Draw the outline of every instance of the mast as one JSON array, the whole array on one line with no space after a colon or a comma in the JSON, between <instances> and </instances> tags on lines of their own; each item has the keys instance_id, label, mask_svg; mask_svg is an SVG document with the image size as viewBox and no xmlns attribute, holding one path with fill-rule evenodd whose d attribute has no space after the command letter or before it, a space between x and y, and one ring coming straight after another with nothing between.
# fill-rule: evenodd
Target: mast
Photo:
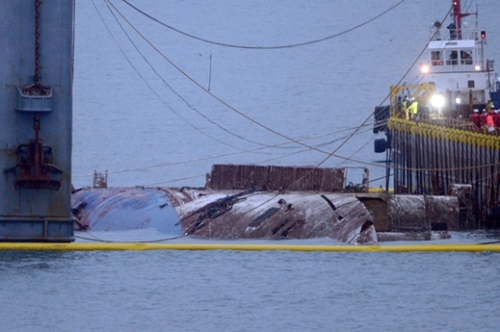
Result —
<instances>
[{"instance_id":1,"label":"mast","mask_svg":"<svg viewBox=\"0 0 500 332\"><path fill-rule=\"evenodd\" d=\"M459 40L462 39L462 18L469 16L472 13L462 13L461 10L461 4L460 0L452 0L453 6L452 16L453 18L453 23L457 32L457 37Z\"/></svg>"}]
</instances>

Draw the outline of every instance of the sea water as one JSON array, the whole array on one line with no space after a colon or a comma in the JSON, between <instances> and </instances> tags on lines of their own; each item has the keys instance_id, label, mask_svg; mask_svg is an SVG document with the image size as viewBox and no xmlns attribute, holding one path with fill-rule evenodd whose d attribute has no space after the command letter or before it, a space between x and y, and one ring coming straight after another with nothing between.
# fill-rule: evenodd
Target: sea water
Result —
<instances>
[{"instance_id":1,"label":"sea water","mask_svg":"<svg viewBox=\"0 0 500 332\"><path fill-rule=\"evenodd\" d=\"M488 253L345 253L270 251L258 252L217 251L148 251L144 252L3 252L0 256L0 291L2 295L1 330L10 331L497 331L500 321L496 313L500 291L498 285L500 255Z\"/></svg>"},{"instance_id":2,"label":"sea water","mask_svg":"<svg viewBox=\"0 0 500 332\"><path fill-rule=\"evenodd\" d=\"M385 154L373 154L373 140L384 136L373 134L371 113L376 106L385 104L390 85L400 82L419 83L413 65L429 39L430 24L447 16L449 1L406 0L383 16L364 24L400 1L348 0L290 1L185 1L135 0L130 3L167 25L185 33L180 34L135 11L123 1L76 0L73 131L73 183L76 188L92 185L92 173L109 171L109 186L203 186L211 165L218 163L336 167L352 166L347 176L355 183L361 182L359 168L369 167L373 186L383 184ZM99 252L0 252L0 292L3 304L0 319L4 331L382 331L497 331L500 321L498 314L500 255L488 253L367 253L196 251ZM496 24L497 0L479 1L481 28L488 31L488 58L500 59L500 36ZM158 241L169 237L152 230L124 232L76 233L77 241ZM451 242L479 243L498 240L498 233L483 232L477 233L454 233ZM185 35L225 44L261 47L257 49L229 47L201 41ZM272 49L268 47L293 45L328 38L318 43ZM334 244L328 238L299 243ZM186 242L200 242L196 239L177 239Z\"/></svg>"}]
</instances>

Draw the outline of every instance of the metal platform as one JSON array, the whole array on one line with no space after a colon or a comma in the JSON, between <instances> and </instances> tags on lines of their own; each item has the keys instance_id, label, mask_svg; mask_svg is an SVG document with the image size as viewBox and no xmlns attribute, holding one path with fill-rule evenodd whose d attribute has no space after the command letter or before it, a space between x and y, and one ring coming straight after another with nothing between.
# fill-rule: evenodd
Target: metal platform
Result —
<instances>
[{"instance_id":1,"label":"metal platform","mask_svg":"<svg viewBox=\"0 0 500 332\"><path fill-rule=\"evenodd\" d=\"M74 218L32 217L0 217L0 241L21 242L74 242L74 226L75 220Z\"/></svg>"}]
</instances>

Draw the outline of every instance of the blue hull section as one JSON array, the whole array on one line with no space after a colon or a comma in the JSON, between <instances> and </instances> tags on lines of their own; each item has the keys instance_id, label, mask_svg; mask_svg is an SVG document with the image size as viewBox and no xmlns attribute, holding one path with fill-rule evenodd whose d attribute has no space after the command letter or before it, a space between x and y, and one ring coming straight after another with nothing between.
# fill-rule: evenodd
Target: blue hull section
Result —
<instances>
[{"instance_id":1,"label":"blue hull section","mask_svg":"<svg viewBox=\"0 0 500 332\"><path fill-rule=\"evenodd\" d=\"M90 229L94 231L117 231L152 228L169 235L182 235L179 217L169 197L166 192L160 189L152 188L141 188L111 188L105 189L101 188L97 189L92 188L80 190L72 194L72 209L74 214L78 219L78 227L81 229Z\"/></svg>"}]
</instances>

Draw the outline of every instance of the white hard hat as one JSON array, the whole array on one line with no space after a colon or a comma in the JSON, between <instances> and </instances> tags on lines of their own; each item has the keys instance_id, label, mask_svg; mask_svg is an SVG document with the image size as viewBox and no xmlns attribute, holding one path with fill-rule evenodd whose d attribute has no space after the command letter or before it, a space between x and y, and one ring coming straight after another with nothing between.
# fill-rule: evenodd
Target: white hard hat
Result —
<instances>
[{"instance_id":1,"label":"white hard hat","mask_svg":"<svg viewBox=\"0 0 500 332\"><path fill-rule=\"evenodd\" d=\"M479 110L478 109L474 109L473 113L474 112L475 113L479 113Z\"/></svg>"}]
</instances>

